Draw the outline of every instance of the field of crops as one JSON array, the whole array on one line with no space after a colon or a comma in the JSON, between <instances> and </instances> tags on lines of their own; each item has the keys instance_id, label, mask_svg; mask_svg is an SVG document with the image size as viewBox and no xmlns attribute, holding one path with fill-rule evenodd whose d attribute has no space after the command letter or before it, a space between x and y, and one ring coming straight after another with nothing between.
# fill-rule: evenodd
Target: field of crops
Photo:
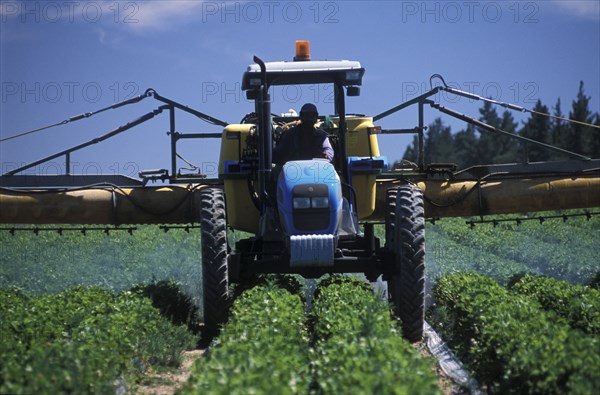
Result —
<instances>
[{"instance_id":1,"label":"field of crops","mask_svg":"<svg viewBox=\"0 0 600 395\"><path fill-rule=\"evenodd\" d=\"M436 286L435 325L441 328L445 338L454 348L462 359L475 373L477 379L492 393L587 394L599 393L600 388L600 341L597 331L600 320L600 291L591 288L571 285L554 279L525 276L508 290L492 279L473 273L443 276Z\"/></svg>"},{"instance_id":2,"label":"field of crops","mask_svg":"<svg viewBox=\"0 0 600 395\"><path fill-rule=\"evenodd\" d=\"M117 294L97 288L75 287L61 293L39 296L31 296L13 288L0 291L1 304L0 309L0 394L75 393L123 393L142 377L149 367L172 367L180 365L182 350L195 347L197 338L185 326L175 325L153 306L150 298L144 296L149 287L139 288L133 292L124 291ZM165 313L172 318L177 318L175 314Z\"/></svg>"},{"instance_id":3,"label":"field of crops","mask_svg":"<svg viewBox=\"0 0 600 395\"><path fill-rule=\"evenodd\" d=\"M539 221L525 221L518 225L516 222L499 222L497 226L490 224L482 224L471 227L465 224L466 220L461 218L442 219L427 228L428 254L428 263L434 276L455 272L474 271L495 279L505 285L515 273L529 273L547 276L580 284L588 283L600 270L600 218L592 217L589 221L584 217L572 217L565 222L561 219L545 220L541 225ZM497 219L506 219L503 215Z\"/></svg>"},{"instance_id":4,"label":"field of crops","mask_svg":"<svg viewBox=\"0 0 600 395\"><path fill-rule=\"evenodd\" d=\"M383 394L438 393L437 378L433 370L433 361L420 356L417 350L399 336L397 325L390 317L387 305L373 293L369 285L360 280L350 278L330 277L321 282L317 288L312 306L307 317L305 305L300 297L272 284L256 287L244 293L234 304L230 319L205 359L197 360L190 380L182 394L210 393L223 394L269 393L286 394L308 394L379 393Z\"/></svg>"},{"instance_id":5,"label":"field of crops","mask_svg":"<svg viewBox=\"0 0 600 395\"><path fill-rule=\"evenodd\" d=\"M0 357L0 393L133 393L143 385L146 372L172 368L180 362L181 351L197 347L201 280L199 231L163 230L148 225L132 232L86 232L0 232ZM427 225L428 320L448 343L484 389L491 393L600 394L600 298L598 288L600 265L600 219L580 217L563 220L534 221L467 226L464 219L445 219ZM389 317L389 307L361 280L332 277L319 282L311 304L306 302L304 293L272 281L244 291L233 303L230 318L208 352L194 363L191 377L179 393L261 393L318 394L357 393L439 393L434 360L423 356L399 335L399 324Z\"/></svg>"}]
</instances>

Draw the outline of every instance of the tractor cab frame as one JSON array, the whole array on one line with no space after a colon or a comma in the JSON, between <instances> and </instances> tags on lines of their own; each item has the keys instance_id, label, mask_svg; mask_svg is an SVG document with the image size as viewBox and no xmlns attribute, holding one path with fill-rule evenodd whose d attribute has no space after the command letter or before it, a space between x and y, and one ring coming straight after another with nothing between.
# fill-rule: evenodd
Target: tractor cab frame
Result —
<instances>
[{"instance_id":1,"label":"tractor cab frame","mask_svg":"<svg viewBox=\"0 0 600 395\"><path fill-rule=\"evenodd\" d=\"M378 241L374 237L371 225L365 232L359 231L356 208L359 194L352 182L359 161L361 176L369 172L373 176L383 170L385 158L374 157L370 151L367 157L353 157L350 161L347 152L347 140L348 126L345 110L345 96L357 96L365 70L358 61L322 61L264 62L255 56L255 64L249 66L243 76L242 87L248 97L255 100L255 129L246 137L255 136L257 152L256 158L237 157L233 160L228 158L227 150L222 151L223 173L227 206L241 206L240 199L228 196L240 195L247 191L239 190L242 183L236 182L244 171L250 185L256 180L257 190L246 192L255 197L253 202L259 213L259 227L254 229L256 236L239 242L229 256L230 278L237 281L242 277L259 273L296 273L308 277L316 277L333 272L362 272L376 278L382 271L377 263L381 261L377 255ZM304 236L302 247L290 245L290 240L273 237L268 222L282 221L282 203L293 196L281 196L284 187L268 188L270 184L286 176L273 177L273 124L297 120L297 117L272 117L269 88L276 85L332 84L334 92L334 113L330 116L321 116L322 121L335 119L335 128L327 127L335 149L334 166L329 166L325 160L301 161L285 165L290 171L277 171L277 174L294 172L293 178L309 175L295 187L297 191L302 184L310 188L324 186L339 178L343 204L341 223L334 229L334 249L328 261L319 260L318 256L313 260L304 259L304 265L290 260L290 249L298 248L316 251L315 243L310 241L311 227L300 235L290 234L284 235L289 237ZM311 210L302 210L291 205L296 215L306 219L311 215ZM240 135L238 153L248 149ZM314 228L316 234L320 234L317 244L327 243L319 230ZM283 234L290 231L281 225L278 230ZM231 226L236 228L237 222L235 218Z\"/></svg>"},{"instance_id":2,"label":"tractor cab frame","mask_svg":"<svg viewBox=\"0 0 600 395\"><path fill-rule=\"evenodd\" d=\"M255 103L254 124L227 125L223 136L220 172L224 185L223 191L207 190L205 202L213 201L213 207L227 207L215 223L214 210L206 209L203 231L203 253L205 312L215 312L207 321L217 325L227 304L227 287L230 282L245 282L252 276L263 273L295 273L311 279L330 273L362 273L372 282L381 277L388 282L389 294L396 311L405 323L405 336L413 340L422 336L424 306L424 215L422 197L418 188L408 184L394 188L389 197L385 246L375 235L373 222L358 221L367 218L375 210L376 178L387 166L387 158L380 156L372 119L362 116L346 117L345 96L359 96L364 70L358 61L324 61L264 62L256 57L243 76L242 88ZM272 116L269 88L276 85L298 85L303 84L333 84L334 110L333 115L321 117L334 144L335 157L333 165L322 159L287 162L274 178L272 158L274 127L298 118ZM227 235L215 235L215 229L224 229L228 226L247 231L256 235L237 241L234 249L224 245ZM325 201L329 204L325 210L320 204ZM275 180L277 188L268 188ZM220 245L214 245L214 240L220 240Z\"/></svg>"}]
</instances>

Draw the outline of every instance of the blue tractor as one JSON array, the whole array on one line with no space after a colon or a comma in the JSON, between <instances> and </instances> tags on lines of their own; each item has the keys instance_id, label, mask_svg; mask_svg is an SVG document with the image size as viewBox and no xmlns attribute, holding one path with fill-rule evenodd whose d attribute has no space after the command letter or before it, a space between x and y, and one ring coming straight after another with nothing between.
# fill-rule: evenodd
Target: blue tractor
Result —
<instances>
[{"instance_id":1,"label":"blue tractor","mask_svg":"<svg viewBox=\"0 0 600 395\"><path fill-rule=\"evenodd\" d=\"M295 273L311 279L330 273L363 273L370 282L382 278L388 282L388 292L395 313L403 321L404 337L418 341L422 335L424 308L424 216L422 196L418 187L408 183L389 188L386 219L386 239L383 244L375 235L373 222L365 221L375 210L377 176L387 168L387 159L380 155L373 119L362 115L345 113L345 96L359 96L364 70L357 61L311 61L299 42L295 61L266 63L256 57L243 76L242 88L255 104L255 111L244 118L240 124L226 126L222 136L220 172L223 188L207 188L203 191L202 208L202 247L205 323L208 336L216 334L219 324L225 320L229 296L229 283L243 282L260 273ZM271 159L275 141L289 124L299 121L294 114L272 115L269 88L279 85L299 85L303 84L331 84L333 88L333 114L319 117L320 128L327 132L335 153L333 163L321 158L291 161L276 167ZM248 232L255 235L239 241L233 247L227 244L227 228Z\"/></svg>"}]
</instances>

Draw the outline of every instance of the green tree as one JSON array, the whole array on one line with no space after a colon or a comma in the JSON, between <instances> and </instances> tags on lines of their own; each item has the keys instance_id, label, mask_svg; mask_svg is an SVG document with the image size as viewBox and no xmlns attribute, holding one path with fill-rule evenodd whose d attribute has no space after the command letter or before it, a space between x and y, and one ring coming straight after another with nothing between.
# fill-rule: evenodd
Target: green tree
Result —
<instances>
[{"instance_id":1,"label":"green tree","mask_svg":"<svg viewBox=\"0 0 600 395\"><path fill-rule=\"evenodd\" d=\"M454 137L454 147L456 162L459 168L464 168L478 164L479 160L478 149L478 138L475 133L475 127L472 125L468 125L466 129L458 132Z\"/></svg>"},{"instance_id":2,"label":"green tree","mask_svg":"<svg viewBox=\"0 0 600 395\"><path fill-rule=\"evenodd\" d=\"M596 119L594 124L599 127L592 130L593 136L591 143L591 151L590 153L592 158L600 159L600 113L596 113L595 115L595 119Z\"/></svg>"},{"instance_id":3,"label":"green tree","mask_svg":"<svg viewBox=\"0 0 600 395\"><path fill-rule=\"evenodd\" d=\"M500 134L477 128L480 133L480 137L478 141L478 164L514 162L517 158L518 145L515 140ZM506 111L500 117L495 108L490 102L485 102L483 106L480 110L480 116L479 120L489 125L507 132L515 134L518 126L510 112Z\"/></svg>"},{"instance_id":4,"label":"green tree","mask_svg":"<svg viewBox=\"0 0 600 395\"><path fill-rule=\"evenodd\" d=\"M413 138L412 144L408 145L402 158L404 160L406 160L417 163L418 159L418 137L416 134Z\"/></svg>"},{"instance_id":5,"label":"green tree","mask_svg":"<svg viewBox=\"0 0 600 395\"><path fill-rule=\"evenodd\" d=\"M568 138L567 145L568 149L577 153L588 155L592 155L592 146L595 145L593 141L596 134L594 128L579 123L571 122L567 134ZM590 97L585 95L584 90L584 85L583 81L580 81L579 88L576 99L572 104L572 108L569 114L569 118L576 121L592 124L594 121L594 116L589 109L589 105Z\"/></svg>"},{"instance_id":6,"label":"green tree","mask_svg":"<svg viewBox=\"0 0 600 395\"><path fill-rule=\"evenodd\" d=\"M500 153L498 153L494 159L495 163L510 163L517 162L523 159L518 156L519 142L515 139L503 135L499 137L500 149ZM518 123L514 119L511 112L505 110L502 115L502 120L500 125L500 129L513 134L517 134Z\"/></svg>"},{"instance_id":7,"label":"green tree","mask_svg":"<svg viewBox=\"0 0 600 395\"><path fill-rule=\"evenodd\" d=\"M540 100L538 100L534 108L535 113L532 113L529 119L525 122L520 134L525 137L544 143L549 144L553 144L553 137L550 119L546 116L537 114L538 113L548 114L548 107L542 104ZM536 162L550 160L553 155L553 151L547 149L542 147L530 144L521 144L520 153L522 158L526 157L528 161Z\"/></svg>"},{"instance_id":8,"label":"green tree","mask_svg":"<svg viewBox=\"0 0 600 395\"><path fill-rule=\"evenodd\" d=\"M497 134L481 128L477 128L477 130L480 134L478 141L477 152L477 161L479 164L488 163L493 163L496 155L500 153L500 146L498 143L499 136ZM493 127L500 128L501 120L492 104L485 101L483 107L479 109L480 115L479 120Z\"/></svg>"},{"instance_id":9,"label":"green tree","mask_svg":"<svg viewBox=\"0 0 600 395\"><path fill-rule=\"evenodd\" d=\"M442 120L438 116L431 125L429 125L425 138L425 155L426 163L455 163L455 154L453 144L453 139L450 126L445 126Z\"/></svg>"},{"instance_id":10,"label":"green tree","mask_svg":"<svg viewBox=\"0 0 600 395\"><path fill-rule=\"evenodd\" d=\"M559 97L553 109L553 114L555 118L551 118L551 127L552 141L553 145L561 148L566 149L568 145L568 123L562 119L566 116L562 112L561 105L561 101ZM555 159L566 159L567 157L563 154L555 153L554 156Z\"/></svg>"},{"instance_id":11,"label":"green tree","mask_svg":"<svg viewBox=\"0 0 600 395\"><path fill-rule=\"evenodd\" d=\"M453 138L450 126L445 126L442 120L438 117L428 127L424 139L425 163L454 163L455 159L455 154L453 150ZM404 154L403 159L415 162L418 160L418 136L414 135L412 144L407 147Z\"/></svg>"},{"instance_id":12,"label":"green tree","mask_svg":"<svg viewBox=\"0 0 600 395\"><path fill-rule=\"evenodd\" d=\"M437 118L430 124L426 133L424 143L426 163L439 162L454 162L461 168L481 164L518 162L523 160L534 161L561 160L569 158L565 155L531 144L526 145L505 135L488 131L471 125L452 136L450 126L445 126L441 118ZM479 120L489 125L510 133L521 135L535 140L600 159L600 129L566 121L561 108L560 97L552 109L554 118L535 113L549 114L549 109L538 100L534 108L534 112L519 131L517 122L509 111L504 111L500 116L492 104L487 102L479 109L480 115ZM583 89L583 82L580 82L577 98L573 102L569 118L586 123L600 125L600 114L590 112L589 107L590 97L586 96ZM414 136L412 143L406 148L403 159L418 162L418 137ZM479 136L474 132L479 131Z\"/></svg>"}]
</instances>

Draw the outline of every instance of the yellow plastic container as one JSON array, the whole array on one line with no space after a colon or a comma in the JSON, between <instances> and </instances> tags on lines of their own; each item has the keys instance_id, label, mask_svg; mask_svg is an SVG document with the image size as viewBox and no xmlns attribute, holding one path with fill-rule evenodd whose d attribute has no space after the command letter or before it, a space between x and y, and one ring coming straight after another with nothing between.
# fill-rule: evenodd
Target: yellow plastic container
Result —
<instances>
[{"instance_id":1,"label":"yellow plastic container","mask_svg":"<svg viewBox=\"0 0 600 395\"><path fill-rule=\"evenodd\" d=\"M376 156L380 155L378 144L378 140L376 134L369 132L369 128L374 128L372 118L368 117L362 118L349 118L346 120L348 132L347 135L347 147L346 151L348 156L359 156L363 157Z\"/></svg>"},{"instance_id":2,"label":"yellow plastic container","mask_svg":"<svg viewBox=\"0 0 600 395\"><path fill-rule=\"evenodd\" d=\"M226 202L228 223L232 228L251 233L257 233L259 224L259 211L252 201L248 186L248 181L246 177L232 174L226 174L225 169L225 165L227 160L236 161L240 159L240 152L248 148L247 143L251 128L255 125L247 124L235 124L225 127L222 137L219 167L219 176L223 179Z\"/></svg>"},{"instance_id":3,"label":"yellow plastic container","mask_svg":"<svg viewBox=\"0 0 600 395\"><path fill-rule=\"evenodd\" d=\"M362 118L347 118L347 147L346 151L348 156L369 157L380 155L377 136L369 130L374 127L372 118L368 117ZM368 174L354 173L352 176L352 183L353 187L356 192L357 206L357 211L359 219L363 219L371 215L375 211L376 195L376 174Z\"/></svg>"}]
</instances>

